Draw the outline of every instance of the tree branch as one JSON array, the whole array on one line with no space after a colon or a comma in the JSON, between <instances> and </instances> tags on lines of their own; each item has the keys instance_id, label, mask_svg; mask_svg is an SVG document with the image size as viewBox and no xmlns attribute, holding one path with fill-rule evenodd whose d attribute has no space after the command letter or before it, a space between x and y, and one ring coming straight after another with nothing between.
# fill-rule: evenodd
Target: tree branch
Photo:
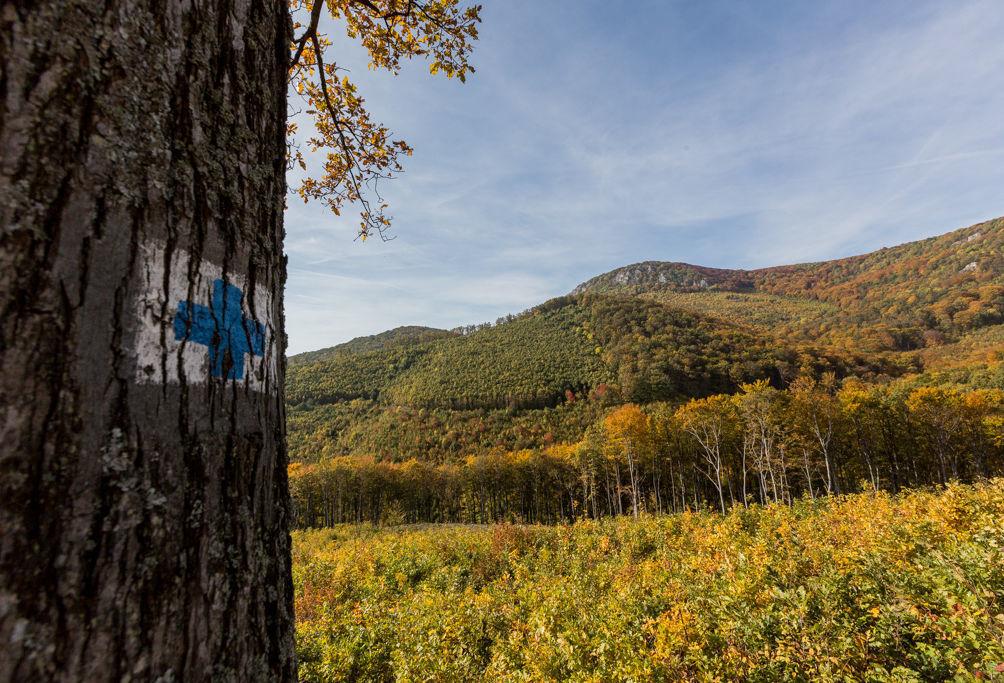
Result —
<instances>
[{"instance_id":1,"label":"tree branch","mask_svg":"<svg viewBox=\"0 0 1004 683\"><path fill-rule=\"evenodd\" d=\"M324 5L324 0L315 0L315 4L312 8L310 22L304 33L297 42L298 47L290 62L290 68L296 67L309 38L314 40L315 48L319 54L320 52L316 39L320 15Z\"/></svg>"},{"instance_id":2,"label":"tree branch","mask_svg":"<svg viewBox=\"0 0 1004 683\"><path fill-rule=\"evenodd\" d=\"M347 159L348 179L355 195L355 199L362 204L364 225L362 234L366 235L371 227L375 227L381 238L386 242L385 227L382 221L374 218L370 203L365 197L359 180L352 168L358 169L360 176L364 173L358 166L358 162L355 155L351 153L351 147L348 141L342 124L330 99L324 67L321 47L315 32L311 38L315 51L315 57L318 68L319 82L324 101L339 139L339 143Z\"/></svg>"}]
</instances>

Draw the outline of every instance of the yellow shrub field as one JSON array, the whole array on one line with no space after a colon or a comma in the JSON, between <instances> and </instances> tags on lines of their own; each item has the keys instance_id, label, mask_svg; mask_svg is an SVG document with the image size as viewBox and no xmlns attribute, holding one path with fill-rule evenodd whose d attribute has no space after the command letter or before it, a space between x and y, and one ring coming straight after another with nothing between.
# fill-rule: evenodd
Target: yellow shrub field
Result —
<instances>
[{"instance_id":1,"label":"yellow shrub field","mask_svg":"<svg viewBox=\"0 0 1004 683\"><path fill-rule=\"evenodd\" d=\"M1004 479L982 484L892 495L880 492L735 510L724 516L708 512L585 521L563 526L343 526L294 533L294 570L300 675L306 681L400 680L427 681L871 680L875 681L1004 680Z\"/></svg>"}]
</instances>

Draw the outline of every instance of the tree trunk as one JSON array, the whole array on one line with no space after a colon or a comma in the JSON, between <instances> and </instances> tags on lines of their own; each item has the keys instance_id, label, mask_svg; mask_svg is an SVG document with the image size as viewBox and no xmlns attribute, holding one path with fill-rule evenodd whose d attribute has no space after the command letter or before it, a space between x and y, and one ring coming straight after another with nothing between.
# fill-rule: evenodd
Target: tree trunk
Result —
<instances>
[{"instance_id":1,"label":"tree trunk","mask_svg":"<svg viewBox=\"0 0 1004 683\"><path fill-rule=\"evenodd\" d=\"M638 478L630 446L626 451L629 470L629 476L631 488L631 493L633 516L638 519L639 513L638 490Z\"/></svg>"},{"instance_id":2,"label":"tree trunk","mask_svg":"<svg viewBox=\"0 0 1004 683\"><path fill-rule=\"evenodd\" d=\"M283 397L285 343L282 308L285 84L289 25L285 3L261 0L7 0L0 13L0 456L0 681L294 680L292 597Z\"/></svg>"}]
</instances>

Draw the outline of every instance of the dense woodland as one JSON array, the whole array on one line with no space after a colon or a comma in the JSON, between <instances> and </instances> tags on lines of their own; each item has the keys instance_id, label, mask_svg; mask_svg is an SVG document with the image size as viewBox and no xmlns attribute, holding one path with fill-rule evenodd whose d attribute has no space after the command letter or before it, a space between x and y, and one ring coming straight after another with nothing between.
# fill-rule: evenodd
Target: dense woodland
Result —
<instances>
[{"instance_id":1,"label":"dense woodland","mask_svg":"<svg viewBox=\"0 0 1004 683\"><path fill-rule=\"evenodd\" d=\"M366 454L385 459L449 460L495 448L515 450L577 440L603 409L625 402L682 401L695 396L736 391L742 383L764 379L781 388L801 373L820 377L825 372L869 378L900 376L919 368L919 359L885 354L864 355L815 347L807 343L785 344L741 326L634 297L585 294L553 300L500 325L488 326L467 335L452 335L433 341L401 340L382 349L336 351L318 360L291 362L287 384L290 450L293 461L314 462L338 455Z\"/></svg>"},{"instance_id":2,"label":"dense woodland","mask_svg":"<svg viewBox=\"0 0 1004 683\"><path fill-rule=\"evenodd\" d=\"M803 377L781 392L764 381L744 385L739 393L694 399L677 407L664 403L618 406L588 428L580 441L518 452L495 451L448 463L380 461L368 456L340 457L317 464L292 465L290 480L299 527L311 527L346 522L512 522L549 523L617 515L732 507L774 503L792 504L796 500L871 489L899 492L903 488L1004 475L1004 390L962 391L937 387L893 389L849 381L838 387L832 374L819 382Z\"/></svg>"},{"instance_id":3,"label":"dense woodland","mask_svg":"<svg viewBox=\"0 0 1004 683\"><path fill-rule=\"evenodd\" d=\"M568 295L492 323L455 329L402 328L291 359L287 388L292 485L300 527L349 521L553 522L578 518L782 502L874 488L897 491L905 487L992 476L1002 471L1004 340L1001 262L1004 221L996 220L927 240L840 261L751 271L729 271L668 263L638 264L595 278Z\"/></svg>"}]
</instances>

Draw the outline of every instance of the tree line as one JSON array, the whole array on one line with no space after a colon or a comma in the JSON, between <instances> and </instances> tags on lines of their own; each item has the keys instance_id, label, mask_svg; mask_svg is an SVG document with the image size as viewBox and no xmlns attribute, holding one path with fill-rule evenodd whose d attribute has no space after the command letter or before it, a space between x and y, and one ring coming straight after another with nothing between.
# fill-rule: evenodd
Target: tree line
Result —
<instances>
[{"instance_id":1,"label":"tree line","mask_svg":"<svg viewBox=\"0 0 1004 683\"><path fill-rule=\"evenodd\" d=\"M399 462L364 456L339 457L320 464L295 463L289 472L297 527L314 527L346 522L402 523L427 522L484 523L502 522L553 523L628 514L657 513L775 503L874 489L896 492L904 488L984 478L1004 474L1004 391L993 389L966 391L949 387L914 387L867 385L853 379L840 383L829 373L818 380L802 377L781 391L762 381L743 385L738 393L714 395L680 404L622 405L613 409L587 429L581 441L536 449L478 454L459 461L438 464L411 459Z\"/></svg>"}]
</instances>

